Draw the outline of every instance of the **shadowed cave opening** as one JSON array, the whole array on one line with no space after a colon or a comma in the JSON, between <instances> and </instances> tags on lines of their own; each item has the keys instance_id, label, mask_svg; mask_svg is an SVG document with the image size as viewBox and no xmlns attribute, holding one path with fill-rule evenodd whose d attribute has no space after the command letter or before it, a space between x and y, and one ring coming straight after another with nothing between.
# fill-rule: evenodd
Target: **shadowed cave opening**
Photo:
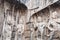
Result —
<instances>
[{"instance_id":1,"label":"shadowed cave opening","mask_svg":"<svg viewBox=\"0 0 60 40\"><path fill-rule=\"evenodd\" d=\"M20 1L16 0L4 0L4 1L9 3L13 9L13 6L15 11L20 11L25 12L27 10L27 6L24 4L19 0Z\"/></svg>"}]
</instances>

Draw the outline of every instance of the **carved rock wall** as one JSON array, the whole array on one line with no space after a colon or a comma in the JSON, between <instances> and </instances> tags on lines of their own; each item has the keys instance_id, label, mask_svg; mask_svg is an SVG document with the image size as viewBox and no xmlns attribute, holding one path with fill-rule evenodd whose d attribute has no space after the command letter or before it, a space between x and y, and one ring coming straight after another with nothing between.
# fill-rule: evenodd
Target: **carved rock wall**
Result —
<instances>
[{"instance_id":1,"label":"carved rock wall","mask_svg":"<svg viewBox=\"0 0 60 40\"><path fill-rule=\"evenodd\" d=\"M0 5L0 15L1 17L0 17L0 40L60 40L60 5L56 4L51 5L43 9L43 10L39 11L37 13L34 13L33 15L30 16L30 14L29 13L32 13L30 10L27 9L27 11L23 11L21 10L21 11L18 10L18 11L14 10L14 5L11 10L11 4L8 3L8 2L4 2L4 4L3 5ZM17 7L19 8L18 6ZM22 12L21 11L22 11ZM29 15L29 16L28 15ZM29 17L30 16L30 17ZM29 20L28 20L29 19Z\"/></svg>"}]
</instances>

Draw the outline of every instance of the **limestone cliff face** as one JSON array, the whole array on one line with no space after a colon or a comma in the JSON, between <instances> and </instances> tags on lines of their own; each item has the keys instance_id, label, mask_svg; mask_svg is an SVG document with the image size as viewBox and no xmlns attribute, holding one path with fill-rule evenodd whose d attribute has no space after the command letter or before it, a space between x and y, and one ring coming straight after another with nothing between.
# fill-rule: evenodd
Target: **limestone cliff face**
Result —
<instances>
[{"instance_id":1,"label":"limestone cliff face","mask_svg":"<svg viewBox=\"0 0 60 40\"><path fill-rule=\"evenodd\" d=\"M34 14L34 15L31 16L31 18L30 18L32 23L34 23L36 29L36 27L38 27L38 32L40 32L37 37L38 39L37 40L40 40L40 38L42 38L42 40L59 40L59 36L58 35L60 35L58 34L58 30L60 32L59 28L60 29L60 24L59 24L60 22L59 21L60 20L60 16L59 16L60 14L59 12L60 11L60 6L58 4L53 4L53 5L51 5L50 7L48 7ZM57 37L54 36L57 35ZM57 33L55 34L56 31ZM57 6L56 5L57 5ZM59 11L58 10L59 10ZM59 14L59 15L58 14ZM58 37L58 38L57 37ZM55 39L56 38L56 39Z\"/></svg>"},{"instance_id":2,"label":"limestone cliff face","mask_svg":"<svg viewBox=\"0 0 60 40\"><path fill-rule=\"evenodd\" d=\"M0 0L0 40L60 40L60 34L59 36L60 30L60 7L59 3L56 2L59 0L52 0L54 1L50 0L41 0L43 1L39 0L38 1L34 0L27 1L25 2L24 0L18 1L20 0L13 0L15 1L9 0L4 0L2 1ZM37 5L37 9L36 7Z\"/></svg>"}]
</instances>

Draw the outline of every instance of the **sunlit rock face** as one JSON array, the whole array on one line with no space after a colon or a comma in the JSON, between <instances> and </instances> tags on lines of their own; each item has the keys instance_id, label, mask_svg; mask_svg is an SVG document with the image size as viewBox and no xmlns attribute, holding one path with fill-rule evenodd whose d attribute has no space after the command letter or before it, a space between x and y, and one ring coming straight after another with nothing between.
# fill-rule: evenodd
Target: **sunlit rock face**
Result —
<instances>
[{"instance_id":1,"label":"sunlit rock face","mask_svg":"<svg viewBox=\"0 0 60 40\"><path fill-rule=\"evenodd\" d=\"M0 0L0 40L2 39L1 35L2 37L2 31L3 27L1 26L3 26L4 16L4 12L3 5L1 3L2 3L1 0Z\"/></svg>"},{"instance_id":2,"label":"sunlit rock face","mask_svg":"<svg viewBox=\"0 0 60 40\"><path fill-rule=\"evenodd\" d=\"M48 6L49 5L50 5L56 2L57 1L59 0L28 0L24 1L26 0L21 0L24 4L25 2L25 4L28 8L29 9L33 9L39 7L41 9L42 9Z\"/></svg>"},{"instance_id":3,"label":"sunlit rock face","mask_svg":"<svg viewBox=\"0 0 60 40\"><path fill-rule=\"evenodd\" d=\"M29 18L31 19L31 22L33 22L35 26L33 27L38 27L38 31L40 31L40 37L36 36L38 37L35 39L40 40L44 40L42 39L46 40L59 40L60 35L59 37L58 35L60 34L58 34L60 31L60 23L59 25L60 21L59 23L60 18L59 14L60 16L60 11L59 13L60 9L60 5L58 4L57 3L57 7L55 3L54 5L52 5L49 7L45 9L43 9L43 10L38 12L31 16L33 17ZM58 38L54 36L57 35L58 37ZM41 37L42 35L43 37L44 38ZM44 27L45 27L45 28L44 29ZM47 33L47 31L48 31L48 32ZM41 35L41 33L42 33L42 34ZM55 33L56 33L56 34L55 35ZM56 38L57 39L55 39L55 38Z\"/></svg>"},{"instance_id":4,"label":"sunlit rock face","mask_svg":"<svg viewBox=\"0 0 60 40\"><path fill-rule=\"evenodd\" d=\"M50 5L56 2L57 1L59 0L14 0L15 1L21 2L21 3L25 4L28 8L29 9L33 9L39 7L41 9L42 9L48 6L49 5ZM12 0L10 1L11 3Z\"/></svg>"},{"instance_id":5,"label":"sunlit rock face","mask_svg":"<svg viewBox=\"0 0 60 40\"><path fill-rule=\"evenodd\" d=\"M26 21L25 21L25 18L26 18L25 16L27 15L25 15L25 12L27 10L27 7L25 5L21 3L20 5L20 2L15 3L16 1L14 1L14 3L12 1L8 1L8 0L4 1L4 11L3 11L3 14L4 15L3 18L4 18L4 21L2 20L3 22L2 23L3 23L3 26L2 27L4 28L1 31L2 34L0 38L1 38L1 40L20 40L20 39L23 39L21 38L22 33L24 32L24 25ZM11 2L13 3L11 4ZM14 7L14 5L16 6ZM23 8L23 7L25 7ZM2 11L1 12L2 13ZM12 5L13 5L13 6ZM22 7L22 8L21 8ZM2 9L2 8L1 8ZM21 21L22 20L22 21ZM3 33L2 32L3 32ZM3 36L3 37L2 37Z\"/></svg>"},{"instance_id":6,"label":"sunlit rock face","mask_svg":"<svg viewBox=\"0 0 60 40\"><path fill-rule=\"evenodd\" d=\"M46 5L44 4L45 1L42 0L41 2L40 0L36 1L36 0L33 0L31 1L31 0L30 1L29 0L27 1L26 0L20 0L23 4L20 5L19 0L17 0L19 2L15 3L16 1L4 1L4 5L3 5L4 7L2 7L0 6L0 15L1 16L0 19L2 19L0 20L1 26L0 27L1 29L0 29L0 38L1 40L56 40L56 39L59 40L60 39L60 35L59 34L60 34L60 5L55 5L54 4L49 7L47 7L42 10L40 10L39 11L31 15L32 12L30 12L25 5L27 5L27 4L23 5L24 3L28 3L28 1L29 1L29 4L28 5L31 10L31 8L35 8L38 7L38 6L41 7L39 6L40 4L44 4L44 5L41 5L41 6L45 7L44 5ZM46 4L48 4L49 5L50 3L53 3L53 1L55 2L56 0L50 1L50 0L49 1L48 0L46 1ZM32 2L31 4L32 4L32 6L30 5L30 2ZM11 4L11 2L13 3ZM36 2L38 3L36 4ZM23 8L22 6L24 6ZM27 12L26 10L28 10ZM30 14L28 12L30 12ZM49 4L48 3L49 2ZM12 5L12 4L14 4ZM14 5L16 5L14 6ZM38 5L36 6L36 5ZM30 8L30 7L32 7ZM3 9L5 9L3 10ZM30 19L28 20L28 19ZM57 3L58 4L58 3ZM21 5L22 5L22 6ZM25 9L24 9L25 8ZM28 14L27 13L28 13ZM28 15L29 14L29 15ZM30 16L31 15L31 16ZM30 16L30 17L29 17ZM2 36L1 36L2 35Z\"/></svg>"}]
</instances>

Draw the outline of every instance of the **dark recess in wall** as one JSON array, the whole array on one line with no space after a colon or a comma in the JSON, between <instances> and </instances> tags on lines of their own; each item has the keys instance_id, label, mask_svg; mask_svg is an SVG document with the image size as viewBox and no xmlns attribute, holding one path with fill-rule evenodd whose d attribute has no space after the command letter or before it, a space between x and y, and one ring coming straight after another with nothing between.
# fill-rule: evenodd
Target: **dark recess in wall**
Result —
<instances>
[{"instance_id":1,"label":"dark recess in wall","mask_svg":"<svg viewBox=\"0 0 60 40\"><path fill-rule=\"evenodd\" d=\"M14 7L15 11L19 11L17 10L23 11L27 10L27 6L24 4L20 2L22 1L12 0L3 0L6 2L10 3L11 7Z\"/></svg>"}]
</instances>

